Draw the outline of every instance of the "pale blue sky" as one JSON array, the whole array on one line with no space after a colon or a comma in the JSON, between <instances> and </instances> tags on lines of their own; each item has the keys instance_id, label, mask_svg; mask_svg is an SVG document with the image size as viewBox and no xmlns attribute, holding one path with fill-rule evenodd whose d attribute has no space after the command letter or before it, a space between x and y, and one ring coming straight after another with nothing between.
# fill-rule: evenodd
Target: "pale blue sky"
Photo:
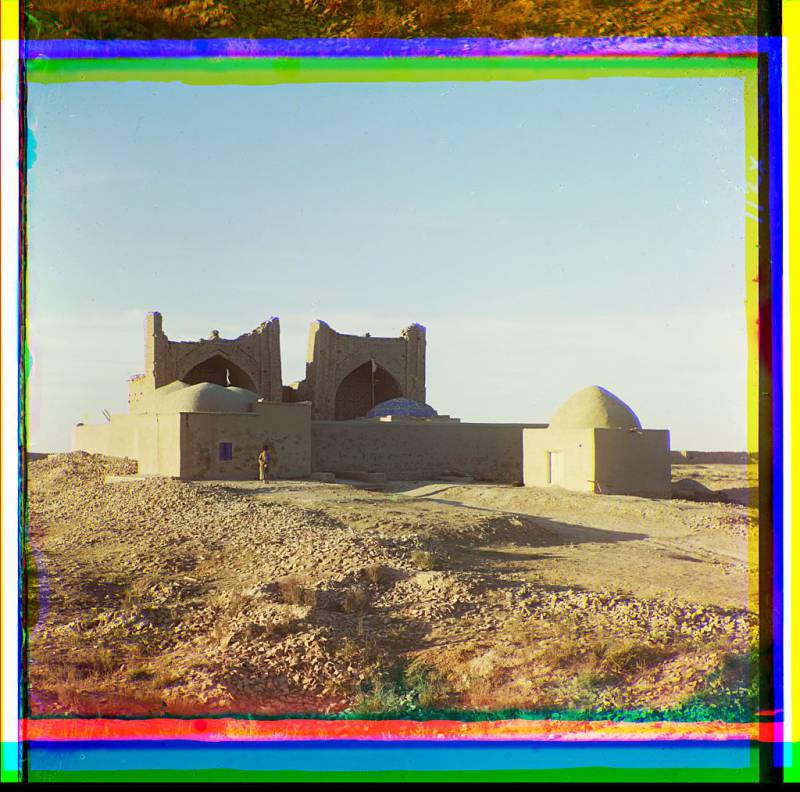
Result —
<instances>
[{"instance_id":1,"label":"pale blue sky","mask_svg":"<svg viewBox=\"0 0 800 792\"><path fill-rule=\"evenodd\" d=\"M320 317L342 332L392 336L414 320L428 327L428 401L439 410L466 420L546 421L561 401L586 384L604 385L630 404L649 428L671 428L673 448L738 450L746 447L744 272L745 163L743 89L740 79L603 79L572 81L194 87L167 83L30 85L28 119L36 140L36 159L29 176L29 304L33 371L31 381L31 449L67 449L72 423L127 409L127 377L143 369L143 313L160 309L170 338L193 340L215 329L234 337L276 314L281 320L284 382L303 377L307 323Z\"/></svg>"}]
</instances>

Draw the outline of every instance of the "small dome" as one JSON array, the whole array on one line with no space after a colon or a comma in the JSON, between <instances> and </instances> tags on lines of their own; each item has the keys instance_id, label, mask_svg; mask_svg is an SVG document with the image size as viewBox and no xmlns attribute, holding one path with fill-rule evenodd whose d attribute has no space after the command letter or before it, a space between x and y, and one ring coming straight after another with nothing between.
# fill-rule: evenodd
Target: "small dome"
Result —
<instances>
[{"instance_id":1,"label":"small dome","mask_svg":"<svg viewBox=\"0 0 800 792\"><path fill-rule=\"evenodd\" d=\"M239 388L232 388L210 383L200 383L184 387L166 395L157 401L158 412L248 412L250 404L256 400L256 394L251 391Z\"/></svg>"},{"instance_id":2,"label":"small dome","mask_svg":"<svg viewBox=\"0 0 800 792\"><path fill-rule=\"evenodd\" d=\"M398 397L383 402L372 408L367 414L367 418L375 418L389 416L405 416L423 418L428 418L437 416L437 412L429 405L422 403L403 397Z\"/></svg>"},{"instance_id":3,"label":"small dome","mask_svg":"<svg viewBox=\"0 0 800 792\"><path fill-rule=\"evenodd\" d=\"M630 407L609 391L599 386L591 386L576 393L564 402L552 417L549 427L562 429L607 428L620 428L641 430L641 423Z\"/></svg>"}]
</instances>

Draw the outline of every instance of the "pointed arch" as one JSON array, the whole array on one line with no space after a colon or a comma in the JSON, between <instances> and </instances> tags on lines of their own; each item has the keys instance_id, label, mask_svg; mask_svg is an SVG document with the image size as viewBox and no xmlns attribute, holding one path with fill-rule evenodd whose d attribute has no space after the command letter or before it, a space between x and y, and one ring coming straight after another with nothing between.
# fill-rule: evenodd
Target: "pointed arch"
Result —
<instances>
[{"instance_id":1,"label":"pointed arch","mask_svg":"<svg viewBox=\"0 0 800 792\"><path fill-rule=\"evenodd\" d=\"M402 395L401 386L393 375L378 363L368 360L352 370L342 379L337 388L335 398L335 420L347 420L364 416L377 404Z\"/></svg>"},{"instance_id":2,"label":"pointed arch","mask_svg":"<svg viewBox=\"0 0 800 792\"><path fill-rule=\"evenodd\" d=\"M220 353L216 353L196 364L180 378L189 385L204 382L208 382L224 386L230 385L243 388L257 392L256 385L250 375L226 356Z\"/></svg>"}]
</instances>

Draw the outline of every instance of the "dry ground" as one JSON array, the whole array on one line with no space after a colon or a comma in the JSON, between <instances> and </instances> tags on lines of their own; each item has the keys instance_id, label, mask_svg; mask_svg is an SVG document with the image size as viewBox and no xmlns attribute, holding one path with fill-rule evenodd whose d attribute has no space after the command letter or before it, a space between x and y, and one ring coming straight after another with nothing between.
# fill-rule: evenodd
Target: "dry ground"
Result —
<instances>
[{"instance_id":1,"label":"dry ground","mask_svg":"<svg viewBox=\"0 0 800 792\"><path fill-rule=\"evenodd\" d=\"M33 713L128 714L238 712L256 713L429 711L433 709L664 709L723 696L746 697L748 657L755 628L755 527L754 485L744 465L674 466L676 492L692 499L655 500L459 482L389 484L385 488L309 482L185 482L151 477L106 483L106 475L135 473L135 464L76 452L34 461L29 466L30 553L30 700Z\"/></svg>"},{"instance_id":2,"label":"dry ground","mask_svg":"<svg viewBox=\"0 0 800 792\"><path fill-rule=\"evenodd\" d=\"M25 0L26 36L32 38L142 39L220 37L284 38L325 37L476 37L515 38L529 36L727 36L756 34L757 0L515 0Z\"/></svg>"}]
</instances>

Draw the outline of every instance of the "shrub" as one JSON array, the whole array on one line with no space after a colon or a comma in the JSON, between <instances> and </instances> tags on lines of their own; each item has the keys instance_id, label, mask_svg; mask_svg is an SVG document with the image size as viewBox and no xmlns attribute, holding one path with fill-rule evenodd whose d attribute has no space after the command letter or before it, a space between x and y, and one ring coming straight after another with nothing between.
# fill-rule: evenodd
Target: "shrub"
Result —
<instances>
[{"instance_id":1,"label":"shrub","mask_svg":"<svg viewBox=\"0 0 800 792\"><path fill-rule=\"evenodd\" d=\"M311 607L315 607L317 603L317 593L316 589L305 587L299 578L293 576L284 579L278 582L278 588L282 601L287 604L300 605L306 605Z\"/></svg>"},{"instance_id":2,"label":"shrub","mask_svg":"<svg viewBox=\"0 0 800 792\"><path fill-rule=\"evenodd\" d=\"M345 613L354 614L360 614L365 612L369 605L369 597L366 591L359 587L352 587L345 592L345 594L342 605L342 609Z\"/></svg>"},{"instance_id":3,"label":"shrub","mask_svg":"<svg viewBox=\"0 0 800 792\"><path fill-rule=\"evenodd\" d=\"M364 575L369 582L375 585L380 585L383 581L385 577L385 572L383 566L379 564L374 564L365 568L363 572Z\"/></svg>"},{"instance_id":4,"label":"shrub","mask_svg":"<svg viewBox=\"0 0 800 792\"><path fill-rule=\"evenodd\" d=\"M418 569L422 571L431 571L437 568L439 559L431 551L417 550L411 554L411 563Z\"/></svg>"},{"instance_id":5,"label":"shrub","mask_svg":"<svg viewBox=\"0 0 800 792\"><path fill-rule=\"evenodd\" d=\"M144 681L152 679L154 675L153 672L148 669L144 668L139 668L129 673L128 676L129 681L135 682L140 681Z\"/></svg>"}]
</instances>

